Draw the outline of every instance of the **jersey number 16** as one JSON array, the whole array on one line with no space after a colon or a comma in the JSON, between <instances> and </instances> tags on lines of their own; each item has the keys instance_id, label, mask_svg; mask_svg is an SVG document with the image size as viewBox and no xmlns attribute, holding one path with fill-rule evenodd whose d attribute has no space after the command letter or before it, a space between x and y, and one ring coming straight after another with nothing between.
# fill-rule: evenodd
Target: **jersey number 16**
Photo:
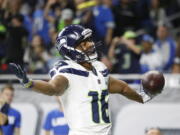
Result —
<instances>
[{"instance_id":1,"label":"jersey number 16","mask_svg":"<svg viewBox=\"0 0 180 135\"><path fill-rule=\"evenodd\" d=\"M88 94L88 96L91 96L92 98L91 104L92 108L92 118L95 123L100 123L100 116L102 116L102 120L106 123L109 123L110 121L108 113L108 104L105 99L106 99L106 96L108 96L108 91L106 90L102 90L102 93L100 94L96 91L90 91Z\"/></svg>"}]
</instances>

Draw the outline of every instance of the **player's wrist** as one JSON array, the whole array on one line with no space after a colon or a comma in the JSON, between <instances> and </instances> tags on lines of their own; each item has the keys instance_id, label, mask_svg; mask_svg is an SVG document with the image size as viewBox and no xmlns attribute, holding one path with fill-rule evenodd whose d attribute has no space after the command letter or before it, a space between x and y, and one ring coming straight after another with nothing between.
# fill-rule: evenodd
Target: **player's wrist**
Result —
<instances>
[{"instance_id":1,"label":"player's wrist","mask_svg":"<svg viewBox=\"0 0 180 135\"><path fill-rule=\"evenodd\" d=\"M147 94L142 90L139 92L139 94L142 98L143 99L143 103L145 103L151 100L153 98L151 96Z\"/></svg>"},{"instance_id":2,"label":"player's wrist","mask_svg":"<svg viewBox=\"0 0 180 135\"><path fill-rule=\"evenodd\" d=\"M24 88L32 88L34 84L32 80L27 77L26 73L25 73L23 78L18 80L20 81L21 85L22 84Z\"/></svg>"},{"instance_id":3,"label":"player's wrist","mask_svg":"<svg viewBox=\"0 0 180 135\"><path fill-rule=\"evenodd\" d=\"M24 84L24 82L22 83L25 89L26 88L32 88L34 86L34 82L33 81L28 79L28 82L27 80Z\"/></svg>"}]
</instances>

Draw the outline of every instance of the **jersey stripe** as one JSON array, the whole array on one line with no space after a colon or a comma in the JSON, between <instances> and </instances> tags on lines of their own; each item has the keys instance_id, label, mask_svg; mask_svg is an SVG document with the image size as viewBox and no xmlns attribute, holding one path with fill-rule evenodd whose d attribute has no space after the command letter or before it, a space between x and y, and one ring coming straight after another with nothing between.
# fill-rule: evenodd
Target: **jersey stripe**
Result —
<instances>
[{"instance_id":1,"label":"jersey stripe","mask_svg":"<svg viewBox=\"0 0 180 135\"><path fill-rule=\"evenodd\" d=\"M106 69L102 71L101 72L104 77L107 77L109 73L109 71L110 70Z\"/></svg>"},{"instance_id":2,"label":"jersey stripe","mask_svg":"<svg viewBox=\"0 0 180 135\"><path fill-rule=\"evenodd\" d=\"M53 71L49 71L51 72L49 73L51 77L52 78L56 73L56 71L55 70L51 70Z\"/></svg>"},{"instance_id":3,"label":"jersey stripe","mask_svg":"<svg viewBox=\"0 0 180 135\"><path fill-rule=\"evenodd\" d=\"M55 65L55 67L57 70L61 67L63 66L67 66L68 64L66 62L62 61L58 61Z\"/></svg>"},{"instance_id":4,"label":"jersey stripe","mask_svg":"<svg viewBox=\"0 0 180 135\"><path fill-rule=\"evenodd\" d=\"M66 69L62 69L58 72L63 73L69 73L81 76L88 77L89 75L89 73L85 71L75 69L71 68L64 68Z\"/></svg>"}]
</instances>

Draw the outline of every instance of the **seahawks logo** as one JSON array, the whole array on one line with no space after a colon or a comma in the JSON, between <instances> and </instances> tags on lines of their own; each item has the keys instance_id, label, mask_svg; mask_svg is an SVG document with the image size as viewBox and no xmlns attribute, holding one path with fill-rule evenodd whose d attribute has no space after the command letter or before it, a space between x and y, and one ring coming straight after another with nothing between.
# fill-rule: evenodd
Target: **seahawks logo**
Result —
<instances>
[{"instance_id":1,"label":"seahawks logo","mask_svg":"<svg viewBox=\"0 0 180 135\"><path fill-rule=\"evenodd\" d=\"M77 32L73 32L73 34L70 34L69 37L74 38L72 39L78 40L80 37L78 33Z\"/></svg>"}]
</instances>

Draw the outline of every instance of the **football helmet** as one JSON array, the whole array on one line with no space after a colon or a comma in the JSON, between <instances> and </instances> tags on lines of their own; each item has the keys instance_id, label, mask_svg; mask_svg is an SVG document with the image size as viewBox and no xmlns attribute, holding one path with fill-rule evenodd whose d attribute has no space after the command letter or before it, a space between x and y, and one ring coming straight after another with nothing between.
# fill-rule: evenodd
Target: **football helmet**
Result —
<instances>
[{"instance_id":1,"label":"football helmet","mask_svg":"<svg viewBox=\"0 0 180 135\"><path fill-rule=\"evenodd\" d=\"M79 25L70 25L66 27L58 34L58 36L56 40L56 45L55 45L60 54L66 59L72 60L78 62L78 63L83 62L91 62L97 59L97 55L95 47L95 45L87 51L82 51L75 48L82 42L87 41L92 41L92 30Z\"/></svg>"}]
</instances>

